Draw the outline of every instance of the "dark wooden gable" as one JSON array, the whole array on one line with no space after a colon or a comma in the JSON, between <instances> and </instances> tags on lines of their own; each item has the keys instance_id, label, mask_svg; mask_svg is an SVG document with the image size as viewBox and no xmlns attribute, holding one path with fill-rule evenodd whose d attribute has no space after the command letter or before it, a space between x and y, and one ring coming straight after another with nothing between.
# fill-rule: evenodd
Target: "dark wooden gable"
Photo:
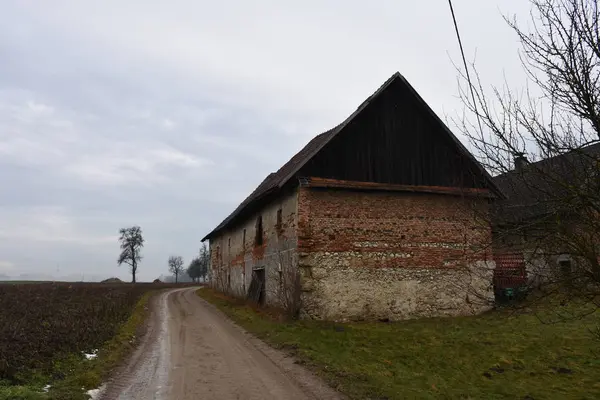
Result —
<instances>
[{"instance_id":1,"label":"dark wooden gable","mask_svg":"<svg viewBox=\"0 0 600 400\"><path fill-rule=\"evenodd\" d=\"M228 216L202 240L206 240L280 194L282 189L296 187L299 177L316 177L350 181L371 182L388 184L411 185L416 187L435 186L489 189L497 198L504 196L491 177L429 107L419 95L399 73L395 73L374 93L370 96L345 120L335 127L315 137L276 172L271 174Z\"/></svg>"},{"instance_id":2,"label":"dark wooden gable","mask_svg":"<svg viewBox=\"0 0 600 400\"><path fill-rule=\"evenodd\" d=\"M298 176L309 176L343 180L409 185L479 188L489 187L487 180L468 153L459 145L445 126L433 113L422 99L416 97L414 92L403 79L397 79L392 82L357 115L333 138L298 171Z\"/></svg>"}]
</instances>

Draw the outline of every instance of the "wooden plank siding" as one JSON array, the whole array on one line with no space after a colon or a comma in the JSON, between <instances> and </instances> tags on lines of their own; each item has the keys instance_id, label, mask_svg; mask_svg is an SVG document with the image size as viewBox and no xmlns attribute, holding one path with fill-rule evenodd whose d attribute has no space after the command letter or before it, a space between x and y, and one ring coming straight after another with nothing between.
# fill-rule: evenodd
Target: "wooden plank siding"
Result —
<instances>
[{"instance_id":1,"label":"wooden plank siding","mask_svg":"<svg viewBox=\"0 0 600 400\"><path fill-rule=\"evenodd\" d=\"M442 128L415 102L410 93L399 83L393 82L316 155L304 165L297 175L343 180L408 185L479 188L490 187L470 160L464 156Z\"/></svg>"}]
</instances>

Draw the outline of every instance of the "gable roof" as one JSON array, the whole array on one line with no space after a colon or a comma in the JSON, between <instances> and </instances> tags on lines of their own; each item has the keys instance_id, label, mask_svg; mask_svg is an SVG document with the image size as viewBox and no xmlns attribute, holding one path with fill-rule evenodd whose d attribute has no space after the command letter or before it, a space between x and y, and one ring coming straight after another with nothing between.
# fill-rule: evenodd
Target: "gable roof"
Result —
<instances>
[{"instance_id":1,"label":"gable roof","mask_svg":"<svg viewBox=\"0 0 600 400\"><path fill-rule=\"evenodd\" d=\"M492 210L495 223L500 224L514 223L555 213L569 203L563 197L573 193L565 193L556 182L569 182L573 184L586 184L582 181L591 176L587 168L598 168L589 162L600 160L600 142L593 144L572 151L535 162L529 163L520 170L513 170L499 175L493 178L496 185L507 195L503 200L495 203Z\"/></svg>"},{"instance_id":2,"label":"gable roof","mask_svg":"<svg viewBox=\"0 0 600 400\"><path fill-rule=\"evenodd\" d=\"M442 127L445 132L453 141L460 153L470 159L485 179L493 193L499 197L504 197L501 191L494 182L491 176L456 137L401 74L396 72L378 88L375 92L359 105L357 109L339 125L315 137L276 172L269 174L257 188L228 216L215 228L202 239L203 242L228 225L247 207L263 198L267 195L281 188L293 178L297 172L321 150L328 143L339 133L376 98L395 81L400 82L415 99L420 106Z\"/></svg>"}]
</instances>

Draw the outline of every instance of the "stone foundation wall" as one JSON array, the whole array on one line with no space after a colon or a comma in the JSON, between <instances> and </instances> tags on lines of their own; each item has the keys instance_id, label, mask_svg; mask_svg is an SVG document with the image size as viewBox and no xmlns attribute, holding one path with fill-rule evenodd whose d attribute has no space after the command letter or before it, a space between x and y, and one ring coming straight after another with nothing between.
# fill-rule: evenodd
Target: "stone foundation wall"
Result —
<instances>
[{"instance_id":1,"label":"stone foundation wall","mask_svg":"<svg viewBox=\"0 0 600 400\"><path fill-rule=\"evenodd\" d=\"M330 320L376 320L380 319L399 320L423 317L469 315L488 310L493 299L493 294L489 289L493 262L479 262L472 267L478 270L476 277L469 277L469 270L421 268L379 268L375 269L340 267L313 268L312 278L306 281L303 303L303 317Z\"/></svg>"},{"instance_id":2,"label":"stone foundation wall","mask_svg":"<svg viewBox=\"0 0 600 400\"><path fill-rule=\"evenodd\" d=\"M491 233L487 220L487 200L444 195L397 192L375 192L300 188L298 199L298 252L303 285L303 316L311 318L342 320L382 319L387 318L393 320L429 316L474 314L489 308L494 296L491 283L493 264L490 250Z\"/></svg>"}]
</instances>

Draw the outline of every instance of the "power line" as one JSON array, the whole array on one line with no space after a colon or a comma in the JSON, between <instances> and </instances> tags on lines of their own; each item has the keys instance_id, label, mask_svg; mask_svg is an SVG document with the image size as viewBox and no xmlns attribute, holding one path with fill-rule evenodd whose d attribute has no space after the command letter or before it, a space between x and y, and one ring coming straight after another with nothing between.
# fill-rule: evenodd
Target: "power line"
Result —
<instances>
[{"instance_id":1,"label":"power line","mask_svg":"<svg viewBox=\"0 0 600 400\"><path fill-rule=\"evenodd\" d=\"M473 105L477 119L479 128L481 133L483 132L481 123L478 111L474 93L473 86L471 82L469 71L465 56L461 38L460 35L452 3L452 0L448 0L449 5L457 37L465 71L470 91L473 102Z\"/></svg>"}]
</instances>

